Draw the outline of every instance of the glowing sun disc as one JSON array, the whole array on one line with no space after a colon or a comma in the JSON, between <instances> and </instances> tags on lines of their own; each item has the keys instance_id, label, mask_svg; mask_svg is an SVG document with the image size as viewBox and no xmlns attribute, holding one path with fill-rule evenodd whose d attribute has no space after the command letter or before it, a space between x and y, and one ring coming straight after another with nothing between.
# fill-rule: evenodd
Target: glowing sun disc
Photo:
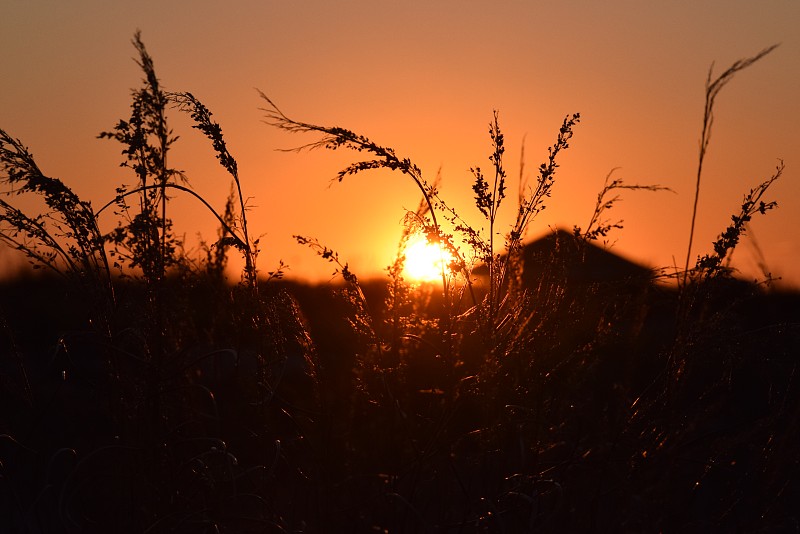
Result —
<instances>
[{"instance_id":1,"label":"glowing sun disc","mask_svg":"<svg viewBox=\"0 0 800 534\"><path fill-rule=\"evenodd\" d=\"M421 236L410 241L406 248L405 253L406 258L404 266L404 270L406 277L416 281L434 281L441 280L442 274L442 267L444 266L445 272L449 272L448 265L452 260L451 255L440 247L427 241L425 237Z\"/></svg>"}]
</instances>

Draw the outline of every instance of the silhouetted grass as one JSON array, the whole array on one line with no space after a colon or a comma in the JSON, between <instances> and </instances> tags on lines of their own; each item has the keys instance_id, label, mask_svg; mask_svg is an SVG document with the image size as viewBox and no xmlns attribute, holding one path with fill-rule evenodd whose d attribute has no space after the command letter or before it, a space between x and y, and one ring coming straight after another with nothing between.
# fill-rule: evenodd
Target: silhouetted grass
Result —
<instances>
[{"instance_id":1,"label":"silhouetted grass","mask_svg":"<svg viewBox=\"0 0 800 534\"><path fill-rule=\"evenodd\" d=\"M40 195L50 212L30 215L0 200L1 237L51 274L5 282L0 289L0 527L10 532L593 532L778 531L796 529L799 475L795 452L800 445L797 355L800 344L800 296L736 280L724 263L752 217L776 206L763 196L784 168L746 194L740 212L693 269L673 274L682 284L664 284L661 275L616 256L598 243L623 225L607 217L622 190L663 190L659 185L630 185L608 173L586 230L557 231L533 244L523 240L555 189L559 156L568 148L580 116L566 115L531 187L521 183L514 222L500 242L497 216L510 186L503 160L506 144L496 112L489 125L491 170L471 169L477 219L473 224L450 207L411 159L350 130L290 120L264 94L268 122L286 130L321 136L306 147L348 148L369 155L339 172L338 180L376 168L392 169L420 189L420 206L409 214L388 280L360 280L334 250L310 237L297 238L342 273L343 283L313 286L280 279L280 270L258 279L258 241L251 238L238 166L208 108L192 94L164 92L138 33L133 40L145 80L132 96L131 116L100 136L117 140L137 181L97 212L61 181L43 175L25 145L0 130L1 181L15 194ZM220 210L191 189L189 179L167 164L174 136L167 123L169 109L188 113L231 178L231 193ZM201 257L189 257L171 224L168 192L189 195L205 205L220 225L217 242L204 247ZM404 245L417 232L444 246L455 258L439 284L413 285L403 278ZM240 283L228 283L225 268L231 248L245 257ZM100 231L113 206L120 223L109 232Z\"/></svg>"}]
</instances>

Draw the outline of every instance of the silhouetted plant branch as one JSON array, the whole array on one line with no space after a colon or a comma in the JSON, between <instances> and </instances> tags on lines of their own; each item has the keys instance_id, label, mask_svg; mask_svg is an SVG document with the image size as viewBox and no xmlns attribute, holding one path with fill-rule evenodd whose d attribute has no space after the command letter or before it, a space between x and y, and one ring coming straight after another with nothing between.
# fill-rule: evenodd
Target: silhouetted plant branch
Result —
<instances>
[{"instance_id":1,"label":"silhouetted plant branch","mask_svg":"<svg viewBox=\"0 0 800 534\"><path fill-rule=\"evenodd\" d=\"M39 264L61 274L63 267L85 287L103 288L106 295L102 298L109 302L113 301L113 290L111 285L109 265L104 246L104 239L98 227L90 203L82 200L60 180L46 176L42 173L28 149L0 128L0 168L3 174L0 181L12 187L5 195L29 193L41 197L50 211L33 217L27 215L4 200L0 200L0 222L8 224L9 228L0 230L0 239L27 255L34 263L34 268Z\"/></svg>"},{"instance_id":2,"label":"silhouetted plant branch","mask_svg":"<svg viewBox=\"0 0 800 534\"><path fill-rule=\"evenodd\" d=\"M746 232L747 224L755 214L764 214L768 211L778 206L776 201L763 201L762 197L770 186L782 175L784 168L784 162L780 160L773 175L769 178L752 189L744 197L739 214L731 215L732 222L713 244L714 253L698 258L695 268L706 279L714 278L726 272L722 265L723 261L736 246L741 238Z\"/></svg>"},{"instance_id":3,"label":"silhouetted plant branch","mask_svg":"<svg viewBox=\"0 0 800 534\"><path fill-rule=\"evenodd\" d=\"M499 289L498 294L503 294L503 288L514 289L514 285L510 283L509 278L512 274L512 268L517 271L516 275L520 276L519 254L522 248L522 241L526 234L533 219L546 208L545 199L550 197L555 180L555 174L558 167L557 158L562 151L569 148L569 143L573 135L573 129L580 121L580 113L565 116L559 129L555 143L548 148L548 157L546 162L540 164L535 187L520 185L516 220L505 238L505 248L506 258L498 272L496 279L489 281ZM505 297L510 294L505 290Z\"/></svg>"},{"instance_id":4,"label":"silhouetted plant branch","mask_svg":"<svg viewBox=\"0 0 800 534\"><path fill-rule=\"evenodd\" d=\"M167 268L177 263L176 251L181 244L170 232L171 222L166 215L167 203L166 188L175 178L183 178L182 172L168 167L167 158L170 147L177 140L167 125L166 112L169 97L161 88L155 72L153 62L141 40L141 33L137 31L132 42L139 55L137 63L145 74L143 87L134 91L130 119L120 120L112 131L101 132L98 137L114 139L125 146L121 153L127 158L121 165L133 169L139 180L140 203L138 212L130 217L127 205L120 204L120 212L129 218L129 226L117 228L108 238L117 245L127 248L131 253L127 255L132 267L140 267L146 279L153 283L163 278ZM125 199L125 195L118 195L119 200Z\"/></svg>"},{"instance_id":5,"label":"silhouetted plant branch","mask_svg":"<svg viewBox=\"0 0 800 534\"><path fill-rule=\"evenodd\" d=\"M591 219L585 230L575 225L573 231L574 235L587 241L595 241L606 237L612 229L623 229L623 220L612 221L603 217L605 212L613 208L614 204L622 199L620 194L615 193L613 197L608 196L612 191L627 190L639 190L655 192L664 191L675 193L672 189L659 185L641 185L637 184L629 185L620 179L611 179L617 168L613 168L606 176L603 187L597 196L597 201Z\"/></svg>"},{"instance_id":6,"label":"silhouetted plant branch","mask_svg":"<svg viewBox=\"0 0 800 534\"><path fill-rule=\"evenodd\" d=\"M381 349L378 332L369 309L369 305L356 275L350 268L347 262L342 263L337 252L320 243L316 238L298 235L292 237L301 245L308 247L324 260L335 265L333 276L341 275L347 284L346 294L350 302L354 307L356 312L351 324L359 334L366 336L380 355Z\"/></svg>"},{"instance_id":7,"label":"silhouetted plant branch","mask_svg":"<svg viewBox=\"0 0 800 534\"><path fill-rule=\"evenodd\" d=\"M493 148L493 153L488 157L494 168L494 177L490 193L488 183L484 177L480 168L476 167L469 169L475 178L472 188L475 194L475 205L488 222L488 245L486 249L489 253L483 259L488 264L490 281L489 288L489 317L493 320L497 313L497 293L500 289L495 282L497 275L494 249L495 223L499 208L505 196L506 185L505 184L506 172L503 166L502 160L505 149L504 144L504 137L500 130L498 122L498 113L495 109L493 119L489 126L489 133Z\"/></svg>"},{"instance_id":8,"label":"silhouetted plant branch","mask_svg":"<svg viewBox=\"0 0 800 534\"><path fill-rule=\"evenodd\" d=\"M190 195L202 203L217 220L224 231L230 238L225 240L244 253L247 249L247 245L241 238L237 236L234 227L230 225L228 221L213 208L205 198L195 191L188 187L180 184L169 183L164 185L154 184L140 187L122 192L108 202L96 212L95 216L100 216L106 209L123 201L126 197L143 193L149 190L158 189L174 189Z\"/></svg>"},{"instance_id":9,"label":"silhouetted plant branch","mask_svg":"<svg viewBox=\"0 0 800 534\"><path fill-rule=\"evenodd\" d=\"M248 233L245 199L243 195L236 161L229 151L223 137L221 125L211 120L212 113L191 93L174 93L170 95L171 100L177 104L179 109L189 113L195 122L193 127L201 131L212 143L217 159L233 178L239 202L240 215L238 220L242 233L241 238L236 237L236 246L246 259L245 275L252 288L256 286L256 254ZM235 236L233 230L229 227L227 231Z\"/></svg>"}]
</instances>

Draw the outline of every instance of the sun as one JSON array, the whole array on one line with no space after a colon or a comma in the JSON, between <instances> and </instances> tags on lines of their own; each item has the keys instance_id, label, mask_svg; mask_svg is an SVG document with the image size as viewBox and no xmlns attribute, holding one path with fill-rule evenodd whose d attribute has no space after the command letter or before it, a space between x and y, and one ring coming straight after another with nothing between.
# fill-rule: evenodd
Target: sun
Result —
<instances>
[{"instance_id":1,"label":"sun","mask_svg":"<svg viewBox=\"0 0 800 534\"><path fill-rule=\"evenodd\" d=\"M441 280L442 274L442 266L444 266L445 272L449 271L448 265L452 262L452 256L448 251L444 250L439 246L428 242L425 236L412 237L406 248L405 253L404 275L410 279L421 282L429 282Z\"/></svg>"}]
</instances>

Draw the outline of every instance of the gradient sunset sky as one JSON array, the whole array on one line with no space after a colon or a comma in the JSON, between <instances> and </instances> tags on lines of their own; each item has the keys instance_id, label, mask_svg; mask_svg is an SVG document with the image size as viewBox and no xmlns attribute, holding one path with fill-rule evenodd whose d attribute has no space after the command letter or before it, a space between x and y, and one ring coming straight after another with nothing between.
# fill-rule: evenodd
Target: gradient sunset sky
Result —
<instances>
[{"instance_id":1,"label":"gradient sunset sky","mask_svg":"<svg viewBox=\"0 0 800 534\"><path fill-rule=\"evenodd\" d=\"M506 165L515 191L523 138L526 172L532 180L567 113L582 114L569 150L562 156L551 200L531 228L531 239L560 226L587 225L604 178L612 168L625 183L661 184L675 193L626 192L610 216L624 220L624 229L611 234L615 252L653 267L684 266L690 224L706 78L712 61L718 74L733 62L780 42L777 50L735 77L719 96L701 193L693 256L712 252L711 243L739 209L744 193L773 173L780 157L786 162L785 174L766 195L780 206L751 223L755 242L747 238L734 253L735 263L747 276L758 276L759 248L769 272L800 288L800 3L796 0L636 1L296 1L180 2L36 1L11 0L0 7L0 127L29 147L46 174L60 178L99 207L113 197L116 185L135 181L130 171L119 167L121 146L95 137L129 115L130 91L141 79L130 40L138 28L166 90L193 92L214 114L239 165L245 195L251 197L250 232L261 236L260 268L268 271L282 258L293 276L327 280L332 268L291 238L294 233L313 236L337 251L361 277L379 273L392 259L405 210L416 208L419 198L415 185L398 174L366 173L331 185L337 171L360 155L346 152L280 152L313 140L279 131L263 124L257 87L291 117L305 122L350 128L416 162L430 181L442 171L442 194L468 220L481 223L472 202L470 166L490 167L487 126L497 108L506 142ZM204 138L176 110L169 118L180 137L170 163L186 172L193 187L221 210L230 184ZM197 232L212 240L215 222L189 199L175 199L175 229L192 243ZM0 261L13 265L15 257L3 250ZM509 223L515 209L512 197L505 208ZM109 230L117 221L110 215L102 224Z\"/></svg>"}]
</instances>

